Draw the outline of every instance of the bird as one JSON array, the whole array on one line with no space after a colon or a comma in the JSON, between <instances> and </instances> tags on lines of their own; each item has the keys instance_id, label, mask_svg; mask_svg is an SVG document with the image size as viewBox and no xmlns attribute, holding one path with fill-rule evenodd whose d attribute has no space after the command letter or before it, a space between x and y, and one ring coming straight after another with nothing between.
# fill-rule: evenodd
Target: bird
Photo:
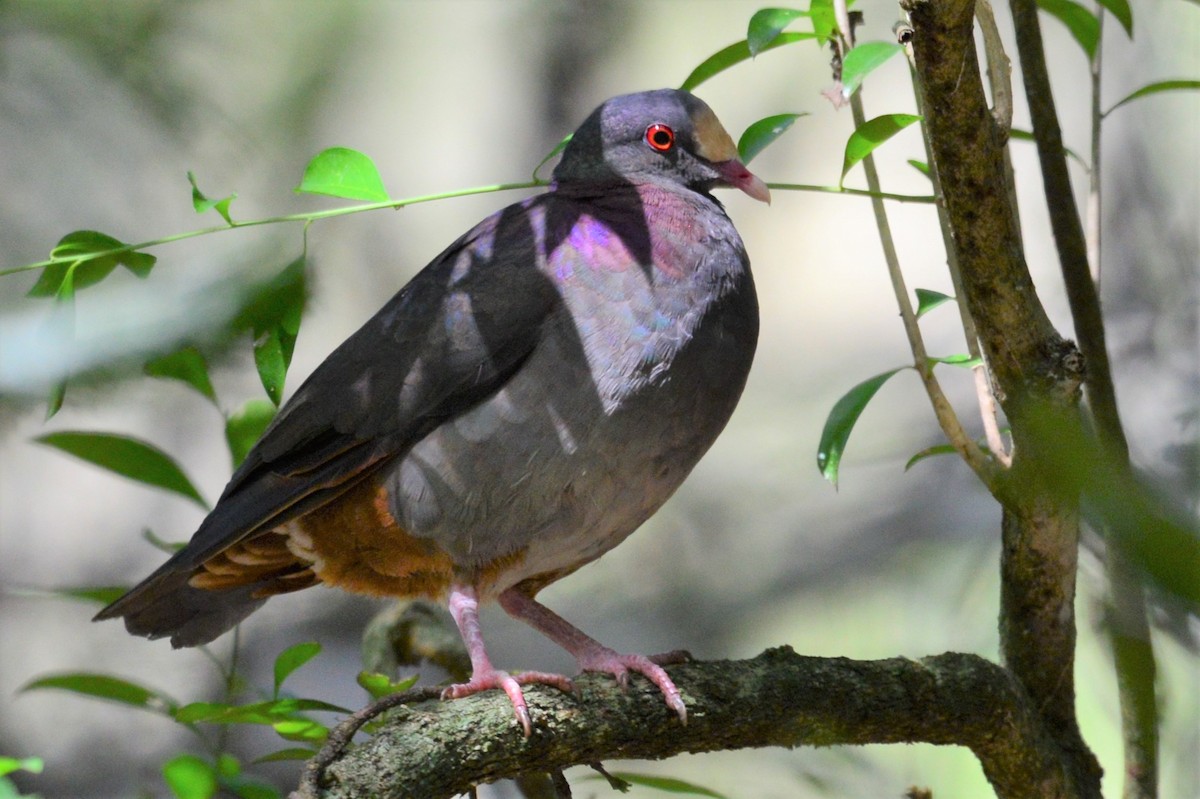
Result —
<instances>
[{"instance_id":1,"label":"bird","mask_svg":"<svg viewBox=\"0 0 1200 799\"><path fill-rule=\"evenodd\" d=\"M667 501L726 426L747 381L759 333L758 303L746 249L713 189L728 186L769 204L769 188L739 160L737 147L708 105L685 90L664 89L615 96L599 105L570 137L546 191L503 208L453 242L321 363L281 407L189 541L146 579L95 615L95 621L122 617L129 633L186 647L206 644L237 624L271 597L321 584L379 597L427 598L447 605L471 658L471 678L443 690L443 698L459 698L491 689L503 689L526 736L532 728L522 686L540 682L571 691L572 679L548 672L508 672L494 667L484 642L478 608L493 601L564 648L584 671L609 672L625 687L632 671L648 678L685 724L687 707L659 657L620 653L599 643L535 599L539 591L617 546Z\"/></svg>"}]
</instances>

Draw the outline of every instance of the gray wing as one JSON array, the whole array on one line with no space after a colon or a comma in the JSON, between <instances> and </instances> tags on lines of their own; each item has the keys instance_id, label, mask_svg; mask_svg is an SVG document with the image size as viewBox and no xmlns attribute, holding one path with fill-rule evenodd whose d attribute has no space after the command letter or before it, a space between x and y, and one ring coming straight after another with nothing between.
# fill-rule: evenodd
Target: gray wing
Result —
<instances>
[{"instance_id":1,"label":"gray wing","mask_svg":"<svg viewBox=\"0 0 1200 799\"><path fill-rule=\"evenodd\" d=\"M542 216L529 211L543 197L511 206L481 223L440 255L322 363L288 401L229 482L217 504L188 544L139 585L100 612L95 620L124 617L130 632L154 638L170 635L175 646L208 642L263 604L246 589L212 591L193 588L186 581L203 562L248 537L267 531L329 502L408 449L437 426L485 400L506 383L538 344L543 323L561 301L555 286L541 271L543 235L535 228Z\"/></svg>"}]
</instances>

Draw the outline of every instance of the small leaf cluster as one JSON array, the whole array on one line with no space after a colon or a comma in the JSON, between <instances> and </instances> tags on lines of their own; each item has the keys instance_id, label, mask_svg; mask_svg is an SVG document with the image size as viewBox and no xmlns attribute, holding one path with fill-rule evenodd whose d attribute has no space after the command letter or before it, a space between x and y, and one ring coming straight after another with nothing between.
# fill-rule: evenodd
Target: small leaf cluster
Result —
<instances>
[{"instance_id":1,"label":"small leaf cluster","mask_svg":"<svg viewBox=\"0 0 1200 799\"><path fill-rule=\"evenodd\" d=\"M305 642L286 648L274 661L274 685L268 696L260 701L239 704L231 701L181 703L161 691L111 675L82 672L51 675L35 679L20 690L61 690L153 713L182 726L197 737L207 753L206 757L184 752L169 758L161 768L162 778L177 799L208 799L221 792L248 799L280 799L278 790L246 773L240 760L222 747L226 736L212 733L212 729L238 725L269 726L281 739L295 745L279 749L254 760L253 764L310 758L329 735L329 727L312 717L312 713L348 713L346 709L320 700L287 696L282 690L288 677L322 651L318 642ZM40 772L42 762L34 758L23 761L0 758L0 776L17 768Z\"/></svg>"},{"instance_id":2,"label":"small leaf cluster","mask_svg":"<svg viewBox=\"0 0 1200 799\"><path fill-rule=\"evenodd\" d=\"M41 799L37 795L21 794L9 778L8 775L18 771L23 771L33 774L40 774L44 769L44 763L40 757L17 758L8 756L0 756L0 799Z\"/></svg>"}]
</instances>

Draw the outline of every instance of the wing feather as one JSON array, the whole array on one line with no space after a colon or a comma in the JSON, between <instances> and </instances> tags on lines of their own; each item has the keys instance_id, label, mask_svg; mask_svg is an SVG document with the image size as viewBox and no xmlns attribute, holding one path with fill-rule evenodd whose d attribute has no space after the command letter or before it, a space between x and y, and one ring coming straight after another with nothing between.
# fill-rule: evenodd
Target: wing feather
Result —
<instances>
[{"instance_id":1,"label":"wing feather","mask_svg":"<svg viewBox=\"0 0 1200 799\"><path fill-rule=\"evenodd\" d=\"M511 378L537 346L544 321L562 303L556 287L540 270L545 261L539 207L551 194L511 206L486 220L445 250L315 370L285 405L230 480L219 501L188 544L138 586L99 613L97 619L125 616L131 631L157 638L184 624L207 635L228 619L238 620L249 612L223 593L217 621L203 619L203 604L197 590L179 579L228 547L276 528L331 501L409 449L432 430L491 396ZM146 606L171 601L185 596L186 618ZM261 599L241 590L237 596L257 607ZM188 645L198 636L191 633L172 638Z\"/></svg>"}]
</instances>

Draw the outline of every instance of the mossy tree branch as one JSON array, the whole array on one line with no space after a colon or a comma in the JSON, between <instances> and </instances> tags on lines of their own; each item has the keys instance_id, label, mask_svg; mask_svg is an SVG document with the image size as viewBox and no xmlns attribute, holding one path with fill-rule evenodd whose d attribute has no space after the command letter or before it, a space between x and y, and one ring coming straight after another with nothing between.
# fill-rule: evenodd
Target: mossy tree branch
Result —
<instances>
[{"instance_id":1,"label":"mossy tree branch","mask_svg":"<svg viewBox=\"0 0 1200 799\"><path fill-rule=\"evenodd\" d=\"M640 677L623 693L609 676L581 676L578 698L538 685L526 689L534 726L532 736L524 739L503 693L491 692L451 702L434 700L396 709L372 739L341 757L326 770L315 791L311 785L293 794L293 799L344 799L367 796L389 799L450 797L480 784L531 772L549 772L615 758L659 759L677 754L753 747L918 742L971 747L1001 799L1070 797L1052 739L1024 691L1006 670L976 655L946 654L915 661L901 658L875 661L804 657L779 647L748 661L689 663L669 668L688 705L689 719L686 727L664 706L660 692Z\"/></svg>"}]
</instances>

